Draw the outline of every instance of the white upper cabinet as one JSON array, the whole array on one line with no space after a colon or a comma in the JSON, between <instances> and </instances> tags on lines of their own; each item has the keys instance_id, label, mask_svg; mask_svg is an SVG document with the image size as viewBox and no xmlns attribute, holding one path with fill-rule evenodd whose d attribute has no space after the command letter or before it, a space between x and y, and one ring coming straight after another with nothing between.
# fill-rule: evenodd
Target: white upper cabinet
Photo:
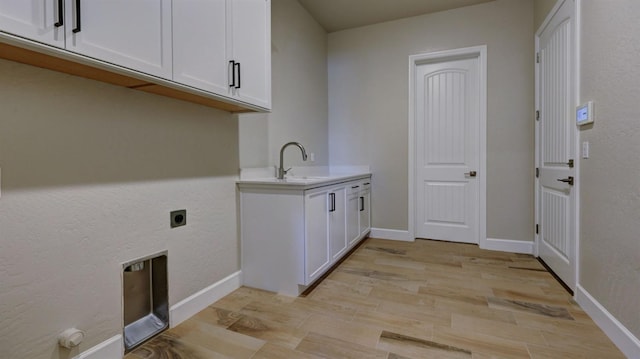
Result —
<instances>
[{"instance_id":1,"label":"white upper cabinet","mask_svg":"<svg viewBox=\"0 0 640 359\"><path fill-rule=\"evenodd\" d=\"M183 98L173 92L186 93L232 104L239 109L269 110L271 106L271 0L0 0L0 40L11 45L27 44L28 49L72 62L80 62L118 73L124 68L135 71L129 76L152 75L157 79L144 77L144 81L172 88L174 97Z\"/></svg>"},{"instance_id":2,"label":"white upper cabinet","mask_svg":"<svg viewBox=\"0 0 640 359\"><path fill-rule=\"evenodd\" d=\"M173 79L178 82L268 109L271 107L271 63L270 40L270 0L173 0L173 66Z\"/></svg>"},{"instance_id":3,"label":"white upper cabinet","mask_svg":"<svg viewBox=\"0 0 640 359\"><path fill-rule=\"evenodd\" d=\"M230 57L227 47L227 0L173 0L173 77L175 81L224 96L231 96L230 81L231 69L229 65Z\"/></svg>"},{"instance_id":4,"label":"white upper cabinet","mask_svg":"<svg viewBox=\"0 0 640 359\"><path fill-rule=\"evenodd\" d=\"M9 33L61 48L93 58L138 71L168 79L171 79L171 0L42 0L36 1L0 0L0 30Z\"/></svg>"},{"instance_id":5,"label":"white upper cabinet","mask_svg":"<svg viewBox=\"0 0 640 359\"><path fill-rule=\"evenodd\" d=\"M172 68L171 61L172 57L171 36L171 0L66 0L65 15L66 49L75 52L108 62L160 77L170 79Z\"/></svg>"},{"instance_id":6,"label":"white upper cabinet","mask_svg":"<svg viewBox=\"0 0 640 359\"><path fill-rule=\"evenodd\" d=\"M64 6L63 1L54 0L36 1L6 0L0 0L0 30L9 33L58 47L64 48Z\"/></svg>"},{"instance_id":7,"label":"white upper cabinet","mask_svg":"<svg viewBox=\"0 0 640 359\"><path fill-rule=\"evenodd\" d=\"M230 4L232 48L231 59L235 68L233 74L235 95L241 100L266 108L271 108L271 41L270 0L228 0Z\"/></svg>"}]
</instances>

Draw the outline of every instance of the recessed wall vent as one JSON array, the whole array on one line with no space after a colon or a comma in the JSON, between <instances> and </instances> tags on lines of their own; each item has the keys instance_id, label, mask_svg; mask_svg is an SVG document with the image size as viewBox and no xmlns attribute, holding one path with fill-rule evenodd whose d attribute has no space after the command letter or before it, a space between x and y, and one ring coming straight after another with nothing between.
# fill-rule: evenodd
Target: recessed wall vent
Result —
<instances>
[{"instance_id":1,"label":"recessed wall vent","mask_svg":"<svg viewBox=\"0 0 640 359\"><path fill-rule=\"evenodd\" d=\"M125 351L127 352L168 328L169 323L168 306L167 263L167 253L164 252L123 264L124 324L124 333Z\"/></svg>"}]
</instances>

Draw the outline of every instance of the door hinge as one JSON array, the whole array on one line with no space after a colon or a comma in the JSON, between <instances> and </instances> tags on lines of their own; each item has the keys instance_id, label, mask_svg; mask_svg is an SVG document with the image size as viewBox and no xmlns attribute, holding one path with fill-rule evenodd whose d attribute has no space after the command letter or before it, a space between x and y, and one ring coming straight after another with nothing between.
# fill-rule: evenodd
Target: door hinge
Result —
<instances>
[{"instance_id":1,"label":"door hinge","mask_svg":"<svg viewBox=\"0 0 640 359\"><path fill-rule=\"evenodd\" d=\"M536 54L536 63L540 63L540 54L538 51Z\"/></svg>"},{"instance_id":2,"label":"door hinge","mask_svg":"<svg viewBox=\"0 0 640 359\"><path fill-rule=\"evenodd\" d=\"M539 234L539 226L540 225L536 224L535 229L535 233L538 234Z\"/></svg>"},{"instance_id":3,"label":"door hinge","mask_svg":"<svg viewBox=\"0 0 640 359\"><path fill-rule=\"evenodd\" d=\"M538 178L539 178L539 175L540 171L538 167L536 167L535 170L535 177Z\"/></svg>"},{"instance_id":4,"label":"door hinge","mask_svg":"<svg viewBox=\"0 0 640 359\"><path fill-rule=\"evenodd\" d=\"M569 168L573 168L574 166L574 161L573 159L569 159L567 163L567 164Z\"/></svg>"},{"instance_id":5,"label":"door hinge","mask_svg":"<svg viewBox=\"0 0 640 359\"><path fill-rule=\"evenodd\" d=\"M535 113L536 121L539 121L540 119L540 111L538 110L537 109Z\"/></svg>"}]
</instances>

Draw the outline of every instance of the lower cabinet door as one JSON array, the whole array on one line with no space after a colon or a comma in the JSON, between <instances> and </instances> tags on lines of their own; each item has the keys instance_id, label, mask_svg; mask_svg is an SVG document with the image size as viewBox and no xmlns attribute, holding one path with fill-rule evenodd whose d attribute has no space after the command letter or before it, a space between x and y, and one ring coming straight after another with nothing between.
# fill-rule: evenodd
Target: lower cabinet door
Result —
<instances>
[{"instance_id":1,"label":"lower cabinet door","mask_svg":"<svg viewBox=\"0 0 640 359\"><path fill-rule=\"evenodd\" d=\"M359 231L361 236L367 235L365 234L370 231L371 227L371 218L370 193L369 182L363 184L359 196Z\"/></svg>"},{"instance_id":2,"label":"lower cabinet door","mask_svg":"<svg viewBox=\"0 0 640 359\"><path fill-rule=\"evenodd\" d=\"M336 261L344 254L347 249L346 224L345 208L346 202L346 191L345 187L341 187L332 190L329 194L329 217L330 239L330 251L332 263Z\"/></svg>"},{"instance_id":3,"label":"lower cabinet door","mask_svg":"<svg viewBox=\"0 0 640 359\"><path fill-rule=\"evenodd\" d=\"M309 284L319 277L323 272L331 263L331 259L329 251L329 208L328 191L323 191L305 195L305 243L304 247L305 259L304 264L305 268L305 285Z\"/></svg>"},{"instance_id":4,"label":"lower cabinet door","mask_svg":"<svg viewBox=\"0 0 640 359\"><path fill-rule=\"evenodd\" d=\"M354 246L360 235L359 220L359 204L360 200L357 192L349 195L347 200L346 217L348 247Z\"/></svg>"}]
</instances>

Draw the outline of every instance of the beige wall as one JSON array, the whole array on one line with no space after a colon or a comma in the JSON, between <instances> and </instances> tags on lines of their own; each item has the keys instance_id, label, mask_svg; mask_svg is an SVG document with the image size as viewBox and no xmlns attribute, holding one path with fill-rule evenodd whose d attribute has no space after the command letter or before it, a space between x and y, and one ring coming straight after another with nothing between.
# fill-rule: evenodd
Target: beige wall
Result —
<instances>
[{"instance_id":1,"label":"beige wall","mask_svg":"<svg viewBox=\"0 0 640 359\"><path fill-rule=\"evenodd\" d=\"M316 164L327 165L327 95L326 34L295 0L273 0L272 8L273 113L234 116L214 109L0 60L0 167L1 171L0 230L0 356L10 358L70 358L122 332L121 263L162 250L169 251L169 300L172 305L240 269L236 211L235 179L241 162L245 167L275 165L279 148L285 141L300 140L317 158ZM79 348L72 351L58 348L56 335L73 325L86 331L86 338ZM169 228L169 211L184 208L188 211L187 226L174 229ZM287 163L296 165L301 155L292 150Z\"/></svg>"},{"instance_id":2,"label":"beige wall","mask_svg":"<svg viewBox=\"0 0 640 359\"><path fill-rule=\"evenodd\" d=\"M537 31L540 26L543 23L551 9L554 7L558 0L534 0L534 31Z\"/></svg>"},{"instance_id":3,"label":"beige wall","mask_svg":"<svg viewBox=\"0 0 640 359\"><path fill-rule=\"evenodd\" d=\"M230 114L213 109L7 61L0 59L0 165L2 172L0 207L0 354L3 358L69 358L122 332L121 274L123 262L168 249L169 301L172 305L240 269L236 217L235 181L238 167L238 124ZM86 331L86 340L72 352L58 348L56 336L65 329L74 326ZM187 208L187 226L170 229L169 211Z\"/></svg>"},{"instance_id":4,"label":"beige wall","mask_svg":"<svg viewBox=\"0 0 640 359\"><path fill-rule=\"evenodd\" d=\"M328 166L327 73L327 33L296 0L273 0L272 5L272 87L273 102L272 112L268 114L240 115L240 167L264 167L277 165L281 146L287 142L298 141L304 145L307 151L315 154L315 163L303 162L299 151L290 149L285 152L285 163L288 167L304 165Z\"/></svg>"},{"instance_id":5,"label":"beige wall","mask_svg":"<svg viewBox=\"0 0 640 359\"><path fill-rule=\"evenodd\" d=\"M640 70L637 65L640 54L638 13L640 15L640 2L633 0L618 0L614 1L582 1L581 62L581 102L594 101L595 125L581 130L581 140L591 142L590 158L581 161L581 227L580 250L580 284L636 337L640 338L640 243L638 225L640 221L640 105Z\"/></svg>"},{"instance_id":6,"label":"beige wall","mask_svg":"<svg viewBox=\"0 0 640 359\"><path fill-rule=\"evenodd\" d=\"M533 169L534 165L533 80L533 1L516 1L502 0L475 6L410 18L329 34L329 137L331 165L370 164L373 172L374 189L372 194L373 226L379 228L408 230L408 165L407 161L408 119L408 55L484 44L488 46L487 235L494 238L528 241L533 240Z\"/></svg>"}]
</instances>

